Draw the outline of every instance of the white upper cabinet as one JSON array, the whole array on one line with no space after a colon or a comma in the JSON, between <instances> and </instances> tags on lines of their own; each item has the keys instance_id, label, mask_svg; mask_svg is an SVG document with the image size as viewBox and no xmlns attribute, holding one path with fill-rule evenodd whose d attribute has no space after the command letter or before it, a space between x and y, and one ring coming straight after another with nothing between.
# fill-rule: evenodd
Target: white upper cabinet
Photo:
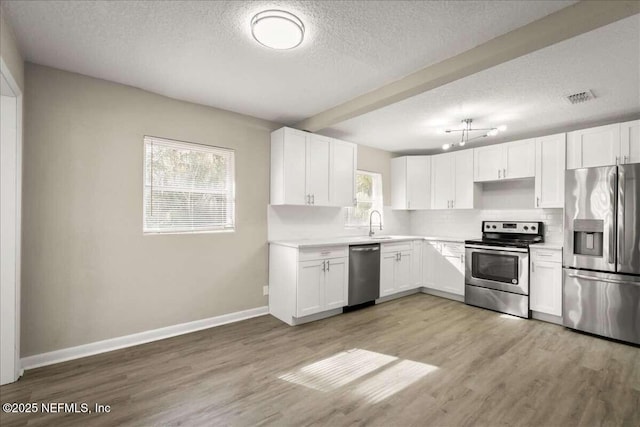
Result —
<instances>
[{"instance_id":1,"label":"white upper cabinet","mask_svg":"<svg viewBox=\"0 0 640 427\"><path fill-rule=\"evenodd\" d=\"M474 158L472 150L464 150L458 152L452 153L454 158L454 194L452 206L455 209L470 209L474 208L478 189L473 180L473 170Z\"/></svg>"},{"instance_id":2,"label":"white upper cabinet","mask_svg":"<svg viewBox=\"0 0 640 427\"><path fill-rule=\"evenodd\" d=\"M355 176L357 157L357 148L356 144L341 141L332 139L330 145L331 164L330 168L331 184L330 188L331 192L330 200L332 205L337 206L352 206L356 204L355 193Z\"/></svg>"},{"instance_id":3,"label":"white upper cabinet","mask_svg":"<svg viewBox=\"0 0 640 427\"><path fill-rule=\"evenodd\" d=\"M329 179L330 149L330 141L325 138L310 134L307 138L306 142L307 146L306 153L307 157L306 161L307 165L306 169L307 189L308 194L311 198L311 204L316 205L325 206L329 205Z\"/></svg>"},{"instance_id":4,"label":"white upper cabinet","mask_svg":"<svg viewBox=\"0 0 640 427\"><path fill-rule=\"evenodd\" d=\"M474 149L474 182L492 181L533 177L535 173L535 139L528 139L479 148Z\"/></svg>"},{"instance_id":5,"label":"white upper cabinet","mask_svg":"<svg viewBox=\"0 0 640 427\"><path fill-rule=\"evenodd\" d=\"M392 203L392 209L429 209L431 201L431 186L430 182L431 178L431 160L429 156L405 156L391 159Z\"/></svg>"},{"instance_id":6,"label":"white upper cabinet","mask_svg":"<svg viewBox=\"0 0 640 427\"><path fill-rule=\"evenodd\" d=\"M469 209L474 208L477 197L477 188L473 180L473 167L474 159L472 150L465 150L456 152L443 154L432 156L431 199L431 205L433 209Z\"/></svg>"},{"instance_id":7,"label":"white upper cabinet","mask_svg":"<svg viewBox=\"0 0 640 427\"><path fill-rule=\"evenodd\" d=\"M355 167L357 150L355 144L345 142L289 128L281 128L271 133L271 189L270 200L273 205L353 206L355 191Z\"/></svg>"},{"instance_id":8,"label":"white upper cabinet","mask_svg":"<svg viewBox=\"0 0 640 427\"><path fill-rule=\"evenodd\" d=\"M621 147L621 124L618 123L609 125L574 131L567 134L567 169L595 167L611 165L615 165L620 163Z\"/></svg>"},{"instance_id":9,"label":"white upper cabinet","mask_svg":"<svg viewBox=\"0 0 640 427\"><path fill-rule=\"evenodd\" d=\"M474 155L474 181L478 182L485 181L492 181L500 179L502 176L503 162L503 147L500 145L494 145L492 146L483 147L473 149Z\"/></svg>"},{"instance_id":10,"label":"white upper cabinet","mask_svg":"<svg viewBox=\"0 0 640 427\"><path fill-rule=\"evenodd\" d=\"M515 141L504 144L504 167L502 179L512 179L532 177L535 175L535 139L529 139L527 140Z\"/></svg>"},{"instance_id":11,"label":"white upper cabinet","mask_svg":"<svg viewBox=\"0 0 640 427\"><path fill-rule=\"evenodd\" d=\"M454 158L448 153L431 156L432 164L431 192L432 198L431 205L433 209L447 209L451 208L451 201L454 191L454 175L452 170L454 166Z\"/></svg>"},{"instance_id":12,"label":"white upper cabinet","mask_svg":"<svg viewBox=\"0 0 640 427\"><path fill-rule=\"evenodd\" d=\"M640 120L636 120L628 122L621 123L620 134L621 141L620 146L621 164L634 163L640 163Z\"/></svg>"},{"instance_id":13,"label":"white upper cabinet","mask_svg":"<svg viewBox=\"0 0 640 427\"><path fill-rule=\"evenodd\" d=\"M534 206L537 208L560 208L564 207L564 187L566 134L563 133L535 139L535 164L536 168L535 179L535 199Z\"/></svg>"}]
</instances>

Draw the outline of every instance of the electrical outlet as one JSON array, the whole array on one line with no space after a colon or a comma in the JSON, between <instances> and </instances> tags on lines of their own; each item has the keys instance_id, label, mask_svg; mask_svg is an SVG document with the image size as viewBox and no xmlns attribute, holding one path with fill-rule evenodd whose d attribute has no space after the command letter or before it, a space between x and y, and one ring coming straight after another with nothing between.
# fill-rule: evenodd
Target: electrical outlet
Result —
<instances>
[{"instance_id":1,"label":"electrical outlet","mask_svg":"<svg viewBox=\"0 0 640 427\"><path fill-rule=\"evenodd\" d=\"M263 287L263 295L266 296L269 294L269 289L268 285L264 286Z\"/></svg>"}]
</instances>

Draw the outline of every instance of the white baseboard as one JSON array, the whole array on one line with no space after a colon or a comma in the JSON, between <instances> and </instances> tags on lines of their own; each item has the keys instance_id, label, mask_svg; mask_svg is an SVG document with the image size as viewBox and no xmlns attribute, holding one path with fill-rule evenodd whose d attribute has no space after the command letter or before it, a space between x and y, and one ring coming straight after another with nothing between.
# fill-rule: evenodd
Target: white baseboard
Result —
<instances>
[{"instance_id":1,"label":"white baseboard","mask_svg":"<svg viewBox=\"0 0 640 427\"><path fill-rule=\"evenodd\" d=\"M457 301L465 303L464 302L464 295L460 295L434 289L422 286L424 287L420 288L421 292L424 293L440 297Z\"/></svg>"},{"instance_id":2,"label":"white baseboard","mask_svg":"<svg viewBox=\"0 0 640 427\"><path fill-rule=\"evenodd\" d=\"M218 316L156 329L119 337L35 355L21 358L22 369L31 369L80 358L138 345L189 333L268 314L268 307L265 306Z\"/></svg>"}]
</instances>

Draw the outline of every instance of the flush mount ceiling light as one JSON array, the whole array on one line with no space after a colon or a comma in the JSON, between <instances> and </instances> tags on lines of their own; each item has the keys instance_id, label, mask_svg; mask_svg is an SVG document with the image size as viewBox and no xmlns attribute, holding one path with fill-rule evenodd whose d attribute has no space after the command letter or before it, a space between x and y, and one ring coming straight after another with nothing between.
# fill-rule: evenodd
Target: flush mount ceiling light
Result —
<instances>
[{"instance_id":1,"label":"flush mount ceiling light","mask_svg":"<svg viewBox=\"0 0 640 427\"><path fill-rule=\"evenodd\" d=\"M462 134L460 142L458 144L452 143L448 144L444 144L442 147L443 150L447 150L457 145L462 147L466 145L470 141L489 136L493 136L497 135L501 131L505 131L507 126L503 125L497 127L487 128L471 128L472 119L464 119L461 121L462 125L462 129L448 129L444 131L446 133L461 132ZM469 132L483 132L483 134L469 139Z\"/></svg>"},{"instance_id":2,"label":"flush mount ceiling light","mask_svg":"<svg viewBox=\"0 0 640 427\"><path fill-rule=\"evenodd\" d=\"M288 12L280 10L265 10L255 15L251 21L251 28L252 34L256 41L265 46L274 49L283 50L295 48L302 43L304 36L305 29L301 20L294 15Z\"/></svg>"}]
</instances>

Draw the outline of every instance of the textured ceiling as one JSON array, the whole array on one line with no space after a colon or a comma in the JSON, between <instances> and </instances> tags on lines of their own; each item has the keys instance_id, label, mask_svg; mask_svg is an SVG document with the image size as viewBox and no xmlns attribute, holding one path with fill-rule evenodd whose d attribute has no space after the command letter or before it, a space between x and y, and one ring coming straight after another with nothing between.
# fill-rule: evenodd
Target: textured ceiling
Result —
<instances>
[{"instance_id":1,"label":"textured ceiling","mask_svg":"<svg viewBox=\"0 0 640 427\"><path fill-rule=\"evenodd\" d=\"M640 14L628 18L516 59L389 106L344 122L325 130L320 133L396 152L429 152L434 149L440 150L443 143L459 142L460 134L439 134L438 131L449 127L459 128L461 119L474 118L474 127L490 127L504 124L508 126L507 131L495 137L483 138L474 144L481 145L582 127L619 118L640 116ZM570 105L563 96L589 89L594 92L596 99L584 104Z\"/></svg>"},{"instance_id":2,"label":"textured ceiling","mask_svg":"<svg viewBox=\"0 0 640 427\"><path fill-rule=\"evenodd\" d=\"M287 124L293 123L402 77L421 68L455 55L569 5L575 1L250 1L82 1L14 1L2 2L15 31L23 54L28 61L122 83L176 98L221 108ZM290 51L274 51L262 47L250 37L249 21L254 14L267 8L282 8L297 14L305 23L307 34L302 46Z\"/></svg>"}]
</instances>

